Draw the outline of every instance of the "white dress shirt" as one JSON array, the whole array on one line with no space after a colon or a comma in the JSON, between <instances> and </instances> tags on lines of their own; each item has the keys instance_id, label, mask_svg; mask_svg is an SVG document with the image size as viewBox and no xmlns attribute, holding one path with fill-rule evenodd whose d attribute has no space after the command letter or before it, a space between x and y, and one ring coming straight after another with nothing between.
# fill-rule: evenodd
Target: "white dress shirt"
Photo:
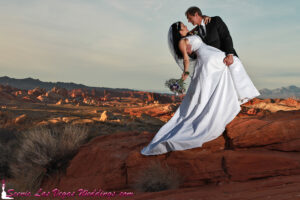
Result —
<instances>
[{"instance_id":1,"label":"white dress shirt","mask_svg":"<svg viewBox=\"0 0 300 200\"><path fill-rule=\"evenodd\" d=\"M202 18L201 25L203 26L205 34L206 36L206 27L203 19Z\"/></svg>"}]
</instances>

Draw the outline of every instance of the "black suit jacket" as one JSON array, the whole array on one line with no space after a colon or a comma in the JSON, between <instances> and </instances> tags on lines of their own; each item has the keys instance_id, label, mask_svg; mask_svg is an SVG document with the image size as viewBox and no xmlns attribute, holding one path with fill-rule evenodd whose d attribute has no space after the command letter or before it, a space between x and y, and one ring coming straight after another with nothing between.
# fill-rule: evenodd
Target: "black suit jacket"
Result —
<instances>
[{"instance_id":1,"label":"black suit jacket","mask_svg":"<svg viewBox=\"0 0 300 200\"><path fill-rule=\"evenodd\" d=\"M223 21L219 16L214 16L216 17L211 17L211 21L207 24L205 25L206 29L206 36L203 38L199 32L197 28L193 33L199 35L206 44L214 47L219 49L223 51L228 55L229 54L233 54L238 57L237 53L233 47L233 43L228 29L226 25Z\"/></svg>"}]
</instances>

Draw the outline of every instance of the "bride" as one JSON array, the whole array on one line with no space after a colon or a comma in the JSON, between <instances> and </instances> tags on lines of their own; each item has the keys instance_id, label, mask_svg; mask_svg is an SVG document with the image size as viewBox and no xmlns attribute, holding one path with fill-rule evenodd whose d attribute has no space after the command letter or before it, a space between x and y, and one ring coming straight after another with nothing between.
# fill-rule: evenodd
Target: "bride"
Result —
<instances>
[{"instance_id":1,"label":"bride","mask_svg":"<svg viewBox=\"0 0 300 200\"><path fill-rule=\"evenodd\" d=\"M156 155L165 153L171 151L183 150L200 147L206 142L213 140L220 136L223 132L227 124L233 120L240 111L240 105L259 95L260 94L253 84L238 57L234 56L234 63L228 67L224 63L225 53L214 47L205 44L198 35L188 35L189 31L185 25L181 22L176 22L170 27L168 39L171 52L178 64L183 63L183 70L182 79L185 80L189 74L188 72L189 68L193 68L193 72L191 75L191 81L187 91L180 105L170 120L163 126L160 129L149 144L140 151L144 155ZM192 51L196 56L195 65L192 67L189 55Z\"/></svg>"}]
</instances>

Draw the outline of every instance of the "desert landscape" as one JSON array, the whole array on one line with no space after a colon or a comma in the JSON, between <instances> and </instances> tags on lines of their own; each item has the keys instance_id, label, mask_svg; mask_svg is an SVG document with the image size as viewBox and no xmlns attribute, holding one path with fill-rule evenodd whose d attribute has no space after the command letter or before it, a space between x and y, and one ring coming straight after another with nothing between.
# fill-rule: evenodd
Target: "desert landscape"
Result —
<instances>
[{"instance_id":1,"label":"desert landscape","mask_svg":"<svg viewBox=\"0 0 300 200\"><path fill-rule=\"evenodd\" d=\"M29 200L300 200L300 73L298 48L300 44L299 26L300 12L300 1L236 0L203 0L199 1L141 0L73 0L12 0L0 2L1 25L0 30L0 178L1 190L0 199ZM173 149L163 154L153 155Z\"/></svg>"},{"instance_id":2,"label":"desert landscape","mask_svg":"<svg viewBox=\"0 0 300 200\"><path fill-rule=\"evenodd\" d=\"M180 96L138 91L122 91L118 92L106 90L100 92L96 90L53 88L49 90L38 87L31 89L20 89L7 85L0 85L1 177L6 180L6 192L13 187L14 199L170 199L174 200L189 199L271 199L275 200L290 199L300 199L300 101L294 98L254 99L242 105L240 114L227 126L227 134L205 144L201 147L183 151L177 151L155 156L145 156L140 154L140 150L149 143L159 128L171 118L185 95ZM77 191L81 188L90 191L97 189L116 194L111 196L94 197L90 196L68 196L73 191ZM42 194L42 191L52 191L56 188L66 193L54 197L52 192L43 196L33 196L33 194ZM24 191L30 191L31 196L26 196Z\"/></svg>"}]
</instances>

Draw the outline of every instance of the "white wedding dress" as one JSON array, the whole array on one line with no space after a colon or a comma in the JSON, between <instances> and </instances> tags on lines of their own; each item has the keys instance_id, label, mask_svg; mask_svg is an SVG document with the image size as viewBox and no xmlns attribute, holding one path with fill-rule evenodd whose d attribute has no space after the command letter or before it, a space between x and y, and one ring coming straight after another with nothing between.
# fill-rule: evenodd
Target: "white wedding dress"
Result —
<instances>
[{"instance_id":1,"label":"white wedding dress","mask_svg":"<svg viewBox=\"0 0 300 200\"><path fill-rule=\"evenodd\" d=\"M220 136L223 132L227 124L233 120L240 111L240 105L259 95L260 94L253 84L238 57L234 56L234 63L228 67L222 62L226 55L223 51L205 44L199 36L195 35L186 37L190 42L192 49L197 55L197 62L195 66L193 75L188 89L180 105L170 120L162 126L150 143L140 151L144 155L156 155L165 153L171 151L184 150L199 147L204 143L212 140Z\"/></svg>"}]
</instances>

